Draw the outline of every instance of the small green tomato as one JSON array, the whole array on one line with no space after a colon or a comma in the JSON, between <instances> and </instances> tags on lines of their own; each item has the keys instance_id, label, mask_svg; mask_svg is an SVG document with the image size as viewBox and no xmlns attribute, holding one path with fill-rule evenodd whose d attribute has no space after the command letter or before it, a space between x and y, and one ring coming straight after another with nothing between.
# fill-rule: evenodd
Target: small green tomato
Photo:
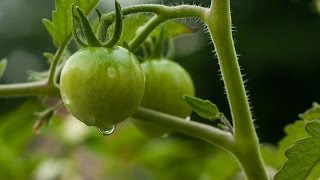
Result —
<instances>
[{"instance_id":1,"label":"small green tomato","mask_svg":"<svg viewBox=\"0 0 320 180\"><path fill-rule=\"evenodd\" d=\"M141 64L141 65L146 77L146 84L144 96L142 101L141 106L183 118L185 118L190 115L192 111L190 107L185 103L182 97L184 95L188 95L193 96L195 95L193 82L190 76L186 70L178 64L172 61L165 59L159 59L161 60L154 59L156 60L149 60ZM170 131L166 129L152 124L146 121L138 120L140 121L135 120L134 123L137 127L139 129L146 134L153 137L160 136L169 132Z\"/></svg>"},{"instance_id":2,"label":"small green tomato","mask_svg":"<svg viewBox=\"0 0 320 180\"><path fill-rule=\"evenodd\" d=\"M110 48L100 47L89 47L82 49L75 53L68 59L62 71L60 79L60 88L62 99L67 108L71 114L84 123L89 126L95 126L102 129L109 129L118 123L133 115L140 103L142 99L145 87L145 77L139 63L134 55L127 50L118 46Z\"/></svg>"}]
</instances>

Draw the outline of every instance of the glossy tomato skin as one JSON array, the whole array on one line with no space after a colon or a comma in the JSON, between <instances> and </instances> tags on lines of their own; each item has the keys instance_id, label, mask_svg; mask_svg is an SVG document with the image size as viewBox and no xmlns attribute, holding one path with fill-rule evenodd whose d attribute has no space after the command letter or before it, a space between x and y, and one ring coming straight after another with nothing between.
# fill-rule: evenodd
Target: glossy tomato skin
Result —
<instances>
[{"instance_id":1,"label":"glossy tomato skin","mask_svg":"<svg viewBox=\"0 0 320 180\"><path fill-rule=\"evenodd\" d=\"M194 84L188 72L182 67L178 64L172 61L165 59L156 60L158 59L154 60L149 60L141 64L141 65L146 77L145 93L142 101L141 106L183 118L185 118L190 115L192 111L190 107L185 103L182 97L184 95L195 96ZM165 134L168 130L159 127L145 121L138 120L140 121L134 121L134 124L141 130L145 133L150 136L157 136Z\"/></svg>"},{"instance_id":2,"label":"glossy tomato skin","mask_svg":"<svg viewBox=\"0 0 320 180\"><path fill-rule=\"evenodd\" d=\"M71 56L66 63L61 73L60 82L60 88L62 99L67 108L71 114L84 123L89 126L95 126L101 128L109 128L118 123L133 115L140 103L144 94L145 84L145 77L138 61L132 53L122 47L116 46L111 48L97 47L88 47L78 51Z\"/></svg>"}]
</instances>

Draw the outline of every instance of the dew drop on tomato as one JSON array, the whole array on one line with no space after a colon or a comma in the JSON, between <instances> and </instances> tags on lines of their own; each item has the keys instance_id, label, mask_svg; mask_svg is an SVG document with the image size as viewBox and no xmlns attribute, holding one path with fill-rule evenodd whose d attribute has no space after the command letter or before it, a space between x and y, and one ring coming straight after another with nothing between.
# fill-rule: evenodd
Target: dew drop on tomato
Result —
<instances>
[{"instance_id":1,"label":"dew drop on tomato","mask_svg":"<svg viewBox=\"0 0 320 180\"><path fill-rule=\"evenodd\" d=\"M112 78L116 76L116 70L114 69L115 68L109 67L107 71L108 71L107 74L108 72L108 76Z\"/></svg>"},{"instance_id":2,"label":"dew drop on tomato","mask_svg":"<svg viewBox=\"0 0 320 180\"><path fill-rule=\"evenodd\" d=\"M114 125L109 128L98 128L99 131L102 135L107 136L111 135L115 130L116 129L116 125Z\"/></svg>"}]
</instances>

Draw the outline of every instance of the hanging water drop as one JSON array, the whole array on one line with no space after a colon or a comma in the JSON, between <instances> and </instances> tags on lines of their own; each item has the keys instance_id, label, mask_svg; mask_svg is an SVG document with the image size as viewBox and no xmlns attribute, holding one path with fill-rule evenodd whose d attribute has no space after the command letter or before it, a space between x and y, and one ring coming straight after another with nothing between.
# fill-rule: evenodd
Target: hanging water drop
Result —
<instances>
[{"instance_id":1,"label":"hanging water drop","mask_svg":"<svg viewBox=\"0 0 320 180\"><path fill-rule=\"evenodd\" d=\"M106 70L109 72L107 72L109 77L112 78L116 76L116 70L114 68L110 67Z\"/></svg>"},{"instance_id":2,"label":"hanging water drop","mask_svg":"<svg viewBox=\"0 0 320 180\"><path fill-rule=\"evenodd\" d=\"M107 136L112 134L115 130L116 129L116 125L111 126L113 127L107 128L98 128L99 132L103 135Z\"/></svg>"}]
</instances>

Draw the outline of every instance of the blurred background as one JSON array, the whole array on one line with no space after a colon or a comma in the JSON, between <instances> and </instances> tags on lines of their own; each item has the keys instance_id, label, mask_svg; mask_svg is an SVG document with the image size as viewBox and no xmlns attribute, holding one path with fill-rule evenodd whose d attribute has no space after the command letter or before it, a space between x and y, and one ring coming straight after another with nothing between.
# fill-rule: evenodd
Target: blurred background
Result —
<instances>
[{"instance_id":1,"label":"blurred background","mask_svg":"<svg viewBox=\"0 0 320 180\"><path fill-rule=\"evenodd\" d=\"M35 135L31 130L36 119L32 112L42 109L35 100L20 98L0 99L0 163L0 179L60 179L175 179L179 177L183 179L211 179L219 170L218 164L230 157L217 149L212 152L213 147L207 144L179 134L174 134L166 138L151 139L143 135L127 122L119 126L115 134L109 137L102 137L96 129L84 127L71 117L57 117L49 126L43 129L41 135ZM320 38L320 14L317 9L320 5L320 0L311 1L295 0L286 1L266 0L255 1L251 0L231 1L235 43L242 71L248 81L246 85L249 94L258 133L261 141L265 143L275 144L284 136L283 129L285 125L298 119L298 114L311 107L312 102L320 102L320 86L319 82L320 56L319 46ZM42 71L47 69L48 65L42 53L55 51L52 41L41 22L43 18L51 19L51 13L54 8L54 1L28 0L0 0L0 58L8 58L8 66L1 84L24 82L27 80L26 70ZM197 97L212 100L230 119L230 114L224 91L223 83L220 79L218 63L214 56L214 49L209 40L209 35L204 33L202 24L191 19L188 24L200 28L197 33L177 38L175 42L176 48L176 56L175 60L187 69L193 78L196 88ZM149 3L158 1L136 0L132 1L118 0L124 6L140 3ZM192 1L184 0L183 3L193 3L208 7L210 0L196 0ZM101 10L112 10L113 2L105 0L100 5ZM230 171L237 173L237 165L230 160ZM165 4L181 3L181 1L174 1L162 0ZM230 177L220 172L221 176L215 179L230 179ZM208 123L194 114L191 119ZM217 154L222 154L224 160L217 158ZM198 146L204 147L199 151ZM124 172L129 177L124 177ZM212 170L213 165L216 171Z\"/></svg>"}]
</instances>

